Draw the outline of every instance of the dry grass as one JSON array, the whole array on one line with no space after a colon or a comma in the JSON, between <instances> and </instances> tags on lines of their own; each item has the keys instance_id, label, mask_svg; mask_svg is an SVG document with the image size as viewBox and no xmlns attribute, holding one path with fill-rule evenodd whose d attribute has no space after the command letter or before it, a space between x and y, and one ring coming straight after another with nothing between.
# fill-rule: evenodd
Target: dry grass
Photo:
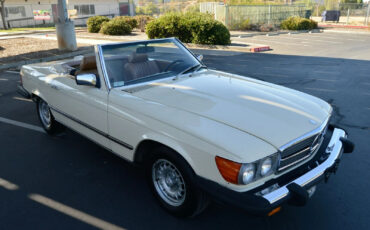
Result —
<instances>
[{"instance_id":1,"label":"dry grass","mask_svg":"<svg viewBox=\"0 0 370 230\"><path fill-rule=\"evenodd\" d=\"M4 48L0 50L0 64L4 64L26 60L41 58L59 55L70 51L59 51L57 41L53 40L49 40L29 38L16 38L14 39L10 39L0 40L0 46ZM78 44L80 50L90 45L82 44Z\"/></svg>"}]
</instances>

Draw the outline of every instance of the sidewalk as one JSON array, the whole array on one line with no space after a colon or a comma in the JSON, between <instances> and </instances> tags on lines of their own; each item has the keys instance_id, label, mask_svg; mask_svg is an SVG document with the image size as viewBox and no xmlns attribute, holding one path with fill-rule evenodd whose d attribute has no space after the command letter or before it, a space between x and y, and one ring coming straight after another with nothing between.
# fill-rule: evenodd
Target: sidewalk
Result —
<instances>
[{"instance_id":1,"label":"sidewalk","mask_svg":"<svg viewBox=\"0 0 370 230\"><path fill-rule=\"evenodd\" d=\"M44 62L68 58L79 55L82 55L93 51L92 46L99 44L107 44L121 42L129 42L149 39L145 33L135 31L133 34L125 36L108 36L100 34L92 34L82 30L76 32L77 42L79 48L77 52L73 52L59 51L57 48L57 39L55 31L47 33L35 33L22 35L0 36L0 41L3 40L2 44L12 44L17 50L12 51L10 47L5 46L5 50L0 51L0 69L12 68L16 68L22 65L39 62ZM211 55L219 55L220 51L224 53L226 51L231 53L240 52L258 52L270 50L270 48L262 44L246 43L238 41L232 39L232 44L226 46L220 45L211 45L185 44L190 50L201 50ZM19 43L25 42L20 45L13 44L17 41Z\"/></svg>"},{"instance_id":2,"label":"sidewalk","mask_svg":"<svg viewBox=\"0 0 370 230\"><path fill-rule=\"evenodd\" d=\"M77 32L76 35L77 43L82 44L94 45L101 44L108 44L120 42L127 42L145 40L149 40L146 34L142 32L134 32L133 34L124 36L110 36L99 34L93 34L85 32ZM232 43L229 45L223 46L225 45L211 45L189 44L184 44L190 49L196 49L217 50L229 51L246 52L250 52L251 48L255 48L256 46L260 46L260 44L244 43L232 40ZM39 39L52 40L57 40L56 34L38 34L36 35L30 35L26 37Z\"/></svg>"},{"instance_id":3,"label":"sidewalk","mask_svg":"<svg viewBox=\"0 0 370 230\"><path fill-rule=\"evenodd\" d=\"M56 30L54 29L42 29L36 30L32 28L26 28L23 30L16 31L8 30L11 32L6 32L6 30L2 30L2 32L0 32L0 37L13 36L28 35L32 34L49 33L55 33ZM77 31L75 32L82 31L86 31L86 29L84 28L79 27L75 29Z\"/></svg>"}]
</instances>

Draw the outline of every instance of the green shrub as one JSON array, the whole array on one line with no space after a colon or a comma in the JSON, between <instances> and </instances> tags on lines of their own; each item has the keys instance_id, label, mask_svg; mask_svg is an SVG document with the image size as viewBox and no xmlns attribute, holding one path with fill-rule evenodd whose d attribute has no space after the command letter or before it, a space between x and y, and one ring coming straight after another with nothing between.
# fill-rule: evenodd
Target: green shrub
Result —
<instances>
[{"instance_id":1,"label":"green shrub","mask_svg":"<svg viewBox=\"0 0 370 230\"><path fill-rule=\"evenodd\" d=\"M229 26L231 27L228 27L232 30L251 30L252 26L252 24L251 24L249 19L245 19L245 20L240 22L236 22Z\"/></svg>"},{"instance_id":2,"label":"green shrub","mask_svg":"<svg viewBox=\"0 0 370 230\"><path fill-rule=\"evenodd\" d=\"M108 22L111 20L107 17L103 16L92 16L94 17L90 17L87 21L87 26L88 32L93 33L98 33L100 31L101 27L104 22Z\"/></svg>"},{"instance_id":3,"label":"green shrub","mask_svg":"<svg viewBox=\"0 0 370 230\"><path fill-rule=\"evenodd\" d=\"M317 22L313 21L314 20L298 17L289 17L288 19L284 20L281 24L281 29L290 30L311 30L317 28Z\"/></svg>"},{"instance_id":4,"label":"green shrub","mask_svg":"<svg viewBox=\"0 0 370 230\"><path fill-rule=\"evenodd\" d=\"M132 27L130 28L133 29L137 27L138 26L138 22L135 17L127 16L118 16L112 19L115 20L123 20Z\"/></svg>"},{"instance_id":5,"label":"green shrub","mask_svg":"<svg viewBox=\"0 0 370 230\"><path fill-rule=\"evenodd\" d=\"M132 29L132 28L127 22L125 19L116 18L108 22L104 22L102 25L100 32L106 35L126 35L131 33Z\"/></svg>"},{"instance_id":6,"label":"green shrub","mask_svg":"<svg viewBox=\"0 0 370 230\"><path fill-rule=\"evenodd\" d=\"M212 15L208 14L192 12L184 13L169 13L162 16L154 20L147 24L146 31L147 34L150 39L157 38L175 37L179 38L182 42L189 43L205 44L214 45L223 45L230 44L230 34L228 30L222 23L217 21L213 19Z\"/></svg>"},{"instance_id":7,"label":"green shrub","mask_svg":"<svg viewBox=\"0 0 370 230\"><path fill-rule=\"evenodd\" d=\"M141 32L144 32L145 30L146 25L151 21L155 19L154 18L150 16L146 15L138 15L133 18L135 18L137 22L137 26L136 28L140 29Z\"/></svg>"},{"instance_id":8,"label":"green shrub","mask_svg":"<svg viewBox=\"0 0 370 230\"><path fill-rule=\"evenodd\" d=\"M147 24L146 29L147 36L151 39L155 38L178 37L182 41L188 43L192 42L192 35L189 29L188 21L183 14L177 13L168 13L154 20Z\"/></svg>"},{"instance_id":9,"label":"green shrub","mask_svg":"<svg viewBox=\"0 0 370 230\"><path fill-rule=\"evenodd\" d=\"M215 45L225 45L230 44L230 34L227 28L220 22L215 20L211 20L207 19L208 20L202 20L198 22L200 23L196 25L192 31L192 34L193 38L192 43L200 44Z\"/></svg>"},{"instance_id":10,"label":"green shrub","mask_svg":"<svg viewBox=\"0 0 370 230\"><path fill-rule=\"evenodd\" d=\"M152 2L148 2L150 3L146 3L145 6L140 7L136 7L135 11L137 15L151 15L158 14L160 13L160 9Z\"/></svg>"},{"instance_id":11,"label":"green shrub","mask_svg":"<svg viewBox=\"0 0 370 230\"><path fill-rule=\"evenodd\" d=\"M275 30L273 29L275 29L273 25L269 24L261 24L263 25L259 25L259 29L258 30L262 32L270 32Z\"/></svg>"}]
</instances>

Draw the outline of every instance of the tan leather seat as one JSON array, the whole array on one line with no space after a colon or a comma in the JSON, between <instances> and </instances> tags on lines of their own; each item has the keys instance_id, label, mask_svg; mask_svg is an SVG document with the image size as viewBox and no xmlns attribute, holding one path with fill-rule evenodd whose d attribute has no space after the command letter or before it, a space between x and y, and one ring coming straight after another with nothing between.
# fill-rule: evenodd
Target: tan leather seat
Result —
<instances>
[{"instance_id":1,"label":"tan leather seat","mask_svg":"<svg viewBox=\"0 0 370 230\"><path fill-rule=\"evenodd\" d=\"M128 59L128 63L125 64L125 71L127 74L127 76L125 76L125 81L128 81L138 79L147 76L155 74L160 72L160 69L156 61L150 61L148 58L147 54L141 54L133 53Z\"/></svg>"},{"instance_id":2,"label":"tan leather seat","mask_svg":"<svg viewBox=\"0 0 370 230\"><path fill-rule=\"evenodd\" d=\"M96 57L94 56L84 56L80 64L80 69L77 73L77 74L81 74L90 73L97 75L98 74L96 61Z\"/></svg>"}]
</instances>

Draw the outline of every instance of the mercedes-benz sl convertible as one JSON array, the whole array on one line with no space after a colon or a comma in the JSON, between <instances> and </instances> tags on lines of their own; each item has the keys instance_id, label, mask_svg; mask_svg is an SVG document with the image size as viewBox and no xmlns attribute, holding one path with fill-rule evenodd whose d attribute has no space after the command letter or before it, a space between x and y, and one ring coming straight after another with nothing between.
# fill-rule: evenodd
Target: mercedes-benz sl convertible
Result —
<instances>
[{"instance_id":1,"label":"mercedes-benz sl convertible","mask_svg":"<svg viewBox=\"0 0 370 230\"><path fill-rule=\"evenodd\" d=\"M210 69L203 64L200 56L196 56L175 38L101 45L96 45L94 55L79 57L69 60L23 66L21 70L21 82L19 92L35 101L40 122L47 133L52 135L62 131L64 126L74 130L121 157L143 167L146 171L150 188L162 207L176 216L194 216L205 209L210 200L231 204L251 212L271 215L277 212L283 204L304 205L315 191L316 185L336 170L343 152L352 152L353 146L344 130L330 123L332 107L323 100L291 89L246 77Z\"/></svg>"}]
</instances>

